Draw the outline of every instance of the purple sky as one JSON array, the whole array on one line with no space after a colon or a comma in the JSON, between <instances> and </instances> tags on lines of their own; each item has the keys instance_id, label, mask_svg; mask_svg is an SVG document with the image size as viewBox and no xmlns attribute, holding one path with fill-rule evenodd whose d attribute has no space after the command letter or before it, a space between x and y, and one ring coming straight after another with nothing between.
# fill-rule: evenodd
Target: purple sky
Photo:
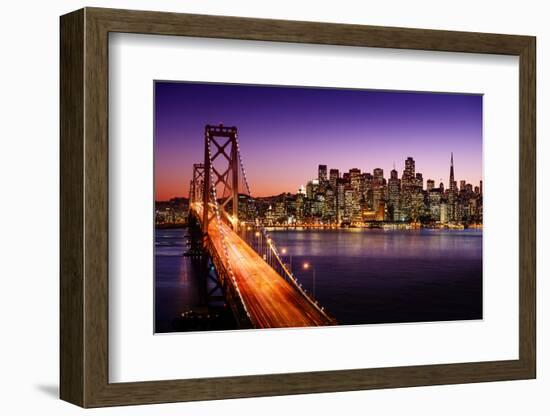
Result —
<instances>
[{"instance_id":1,"label":"purple sky","mask_svg":"<svg viewBox=\"0 0 550 416\"><path fill-rule=\"evenodd\" d=\"M410 155L416 160L416 172L422 172L425 179L434 179L437 185L441 179L448 186L450 152L454 152L455 180L462 180L477 185L482 177L482 95L477 95L292 87L279 87L227 84L189 83L156 81L155 86L155 162L156 200L164 200L177 196L187 196L193 163L203 162L204 128L206 124L223 124L229 126L237 126L242 157L253 195L264 196L296 191L300 185L317 176L317 165L325 164L342 172L355 168L371 172L375 168L384 168L384 176L388 178L394 162L400 178L404 167L404 160Z\"/></svg>"}]
</instances>

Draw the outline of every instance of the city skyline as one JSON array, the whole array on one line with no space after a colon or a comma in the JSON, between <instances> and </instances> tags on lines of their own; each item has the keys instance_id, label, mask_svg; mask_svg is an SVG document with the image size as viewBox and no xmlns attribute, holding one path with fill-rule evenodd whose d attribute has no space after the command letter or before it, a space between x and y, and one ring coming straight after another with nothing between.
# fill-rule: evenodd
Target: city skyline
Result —
<instances>
[{"instance_id":1,"label":"city skyline","mask_svg":"<svg viewBox=\"0 0 550 416\"><path fill-rule=\"evenodd\" d=\"M341 177L343 173L348 173L355 169L359 169L363 174L368 173L373 174L374 171L378 169L382 169L384 179L390 179L391 171L393 170L397 171L399 179L402 177L402 173L405 169L397 170L397 164L388 171L386 169L378 167L370 170L365 170L355 167L344 169L338 169L324 163L318 163L314 166L327 166L327 177L332 169L339 171ZM423 174L423 183L422 190L428 190L428 181L433 180L436 188L443 184L445 190L449 189L449 167L448 165L446 176L441 176L439 180L424 176L422 171L417 169L418 173ZM296 194L300 192L301 188L306 186L308 182L318 178L313 176L304 179L298 188L291 190L284 190L276 194L262 195L258 195L252 191L252 197L263 198L267 198L280 196L282 194ZM173 195L165 199L155 199L159 202L165 202L175 198L186 198L190 188L184 186L180 195ZM470 185L474 188L480 186L483 182L482 178L478 181L473 183L469 182L457 175L456 181L457 183L457 187L460 187L460 183L464 181L464 185ZM416 161L412 155L407 158L411 158ZM405 162L401 165L405 168Z\"/></svg>"},{"instance_id":2,"label":"city skyline","mask_svg":"<svg viewBox=\"0 0 550 416\"><path fill-rule=\"evenodd\" d=\"M246 222L274 226L370 226L383 222L405 227L417 225L447 227L481 226L483 219L483 181L473 184L455 177L453 152L451 152L447 185L442 180L438 183L432 179L425 179L422 173L416 169L416 163L413 157L407 157L401 174L393 168L386 177L382 168L374 168L372 173L353 168L343 172L323 164L318 165L317 174L296 192L284 192L278 195L260 197L241 191L237 202L238 218ZM156 224L185 223L185 216L192 202L180 197L156 202ZM198 202L202 202L204 182L199 182L193 192ZM218 194L221 201L230 195ZM236 133L233 126L227 129Z\"/></svg>"},{"instance_id":3,"label":"city skyline","mask_svg":"<svg viewBox=\"0 0 550 416\"><path fill-rule=\"evenodd\" d=\"M295 193L312 178L311 174L320 162L343 173L354 168L371 173L377 168L383 169L385 178L389 178L394 165L400 177L405 168L404 162L408 156L414 157L425 184L428 179L434 180L437 187L441 181L447 186L450 153L454 155L456 178L477 187L482 178L482 95L305 88L193 83L155 82L155 198L160 201L187 195L192 164L202 162L204 125L210 122L239 126L239 141L254 197L267 197L289 192Z\"/></svg>"}]
</instances>

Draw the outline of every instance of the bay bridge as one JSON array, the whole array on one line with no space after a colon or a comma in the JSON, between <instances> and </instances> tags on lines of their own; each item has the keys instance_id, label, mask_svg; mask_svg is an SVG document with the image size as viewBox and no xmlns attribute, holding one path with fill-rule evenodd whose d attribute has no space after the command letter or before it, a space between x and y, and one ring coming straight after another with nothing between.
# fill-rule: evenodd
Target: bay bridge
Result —
<instances>
[{"instance_id":1,"label":"bay bridge","mask_svg":"<svg viewBox=\"0 0 550 416\"><path fill-rule=\"evenodd\" d=\"M250 188L240 151L236 127L228 127L221 125L205 125L204 142L204 161L193 165L193 175L190 183L189 202L189 222L192 239L191 252L203 258L208 279L212 279L223 294L223 298L231 310L239 328L275 328L337 325L336 321L302 286L289 267L282 259L275 242L264 227L256 221L239 220L239 193L251 196ZM215 290L210 290L207 295L212 295Z\"/></svg>"}]
</instances>

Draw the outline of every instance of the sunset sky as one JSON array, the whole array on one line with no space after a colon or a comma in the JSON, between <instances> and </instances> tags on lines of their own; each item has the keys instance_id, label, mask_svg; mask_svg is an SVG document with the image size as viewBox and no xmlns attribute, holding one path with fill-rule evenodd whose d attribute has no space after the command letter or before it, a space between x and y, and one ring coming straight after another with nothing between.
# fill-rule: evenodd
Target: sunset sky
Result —
<instances>
[{"instance_id":1,"label":"sunset sky","mask_svg":"<svg viewBox=\"0 0 550 416\"><path fill-rule=\"evenodd\" d=\"M253 196L267 196L287 192L295 193L301 185L316 177L319 163L339 169L341 174L353 167L372 173L374 168L382 168L387 179L394 164L401 178L405 159L410 155L416 160L416 171L423 174L424 180L433 179L448 186L450 152L454 152L455 180L464 179L475 186L482 178L482 95L476 95L365 90L172 82L156 81L155 86L155 176L156 200L166 200L176 196L187 196L193 163L204 163L204 125L209 124L221 124L237 127L241 153Z\"/></svg>"}]
</instances>

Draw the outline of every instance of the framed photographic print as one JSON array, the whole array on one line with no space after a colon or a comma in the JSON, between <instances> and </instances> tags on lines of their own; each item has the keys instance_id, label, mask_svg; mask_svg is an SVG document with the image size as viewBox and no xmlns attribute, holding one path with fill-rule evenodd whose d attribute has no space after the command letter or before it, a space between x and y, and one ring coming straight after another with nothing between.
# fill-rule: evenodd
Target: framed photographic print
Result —
<instances>
[{"instance_id":1,"label":"framed photographic print","mask_svg":"<svg viewBox=\"0 0 550 416\"><path fill-rule=\"evenodd\" d=\"M88 8L61 17L61 398L84 407L137 404L535 378L536 371L535 288L535 37Z\"/></svg>"}]
</instances>

